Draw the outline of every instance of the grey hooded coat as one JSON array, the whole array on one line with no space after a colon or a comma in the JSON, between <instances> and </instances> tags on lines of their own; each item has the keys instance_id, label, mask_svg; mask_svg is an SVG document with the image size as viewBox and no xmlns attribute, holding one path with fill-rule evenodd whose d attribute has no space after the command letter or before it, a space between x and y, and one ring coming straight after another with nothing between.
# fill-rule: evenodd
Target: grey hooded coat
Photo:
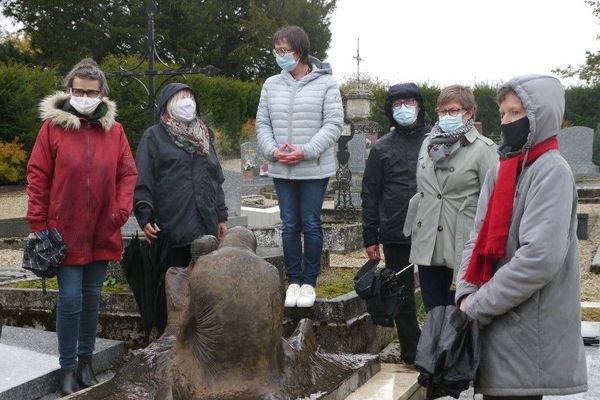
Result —
<instances>
[{"instance_id":1,"label":"grey hooded coat","mask_svg":"<svg viewBox=\"0 0 600 400\"><path fill-rule=\"evenodd\" d=\"M488 173L479 198L474 227L466 244L460 269L456 295L457 304L466 295L467 314L485 327L481 332L482 348L478 379L475 383L476 391L491 396L564 395L587 391L587 373L581 333L579 252L576 231L577 194L572 173L569 166L556 149L543 154L520 173L517 182L511 222L506 247L506 257L498 262L492 279L479 288L463 280L496 180L498 168L494 168ZM530 124L529 144L533 145L558 134L564 113L564 90L558 80L549 76L529 75L511 79L503 86L512 88L523 102Z\"/></svg>"},{"instance_id":2,"label":"grey hooded coat","mask_svg":"<svg viewBox=\"0 0 600 400\"><path fill-rule=\"evenodd\" d=\"M282 70L280 74L268 78L264 83L257 112L256 123L258 146L264 157L270 160L269 169L269 177L289 179L321 179L334 175L336 170L336 162L334 154L334 146L342 131L344 117L341 97L338 85L332 74L329 64L322 62L311 56L312 72L297 81L289 72ZM302 147L305 160L296 165L286 165L276 162L272 156L273 152L285 143Z\"/></svg>"}]
</instances>

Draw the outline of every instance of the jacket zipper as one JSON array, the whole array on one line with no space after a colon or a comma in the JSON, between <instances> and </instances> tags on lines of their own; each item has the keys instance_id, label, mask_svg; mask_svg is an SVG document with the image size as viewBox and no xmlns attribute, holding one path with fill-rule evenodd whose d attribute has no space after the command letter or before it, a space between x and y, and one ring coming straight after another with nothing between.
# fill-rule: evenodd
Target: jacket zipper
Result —
<instances>
[{"instance_id":1,"label":"jacket zipper","mask_svg":"<svg viewBox=\"0 0 600 400\"><path fill-rule=\"evenodd\" d=\"M89 227L91 219L90 217L91 211L91 199L90 201L91 193L91 148L89 127L89 123L87 123L86 135L87 141L87 172L86 176L87 208L87 222L86 226Z\"/></svg>"},{"instance_id":2,"label":"jacket zipper","mask_svg":"<svg viewBox=\"0 0 600 400\"><path fill-rule=\"evenodd\" d=\"M294 99L298 88L298 84L295 81L293 84L293 89L289 100L288 125L288 144L292 145L293 143L293 135L292 131L293 119L293 111Z\"/></svg>"}]
</instances>

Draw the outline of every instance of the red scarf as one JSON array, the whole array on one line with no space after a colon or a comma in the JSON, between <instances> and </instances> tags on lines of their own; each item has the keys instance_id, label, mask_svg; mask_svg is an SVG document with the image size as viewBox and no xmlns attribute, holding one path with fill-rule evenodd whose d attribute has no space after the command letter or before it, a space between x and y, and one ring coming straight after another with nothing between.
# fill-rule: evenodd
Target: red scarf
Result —
<instances>
[{"instance_id":1,"label":"red scarf","mask_svg":"<svg viewBox=\"0 0 600 400\"><path fill-rule=\"evenodd\" d=\"M511 221L517 177L520 171L524 157L523 152L517 156L500 161L498 176L494 189L488 203L488 207L466 272L463 279L479 287L491 279L493 267L495 262L505 257L505 247ZM539 143L531 148L527 157L526 165L530 165L540 156L550 150L559 149L558 139L554 136Z\"/></svg>"}]
</instances>

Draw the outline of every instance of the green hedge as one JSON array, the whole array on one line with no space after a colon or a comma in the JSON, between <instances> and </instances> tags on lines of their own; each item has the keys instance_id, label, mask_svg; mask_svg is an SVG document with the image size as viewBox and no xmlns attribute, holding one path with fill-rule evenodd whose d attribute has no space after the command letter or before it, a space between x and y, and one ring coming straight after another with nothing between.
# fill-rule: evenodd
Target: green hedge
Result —
<instances>
[{"instance_id":1,"label":"green hedge","mask_svg":"<svg viewBox=\"0 0 600 400\"><path fill-rule=\"evenodd\" d=\"M37 67L31 68L22 64L11 63L7 64L0 64L0 142L12 142L16 137L22 143L26 152L30 152L40 127L38 105L41 99L53 92L57 83L56 70Z\"/></svg>"},{"instance_id":2,"label":"green hedge","mask_svg":"<svg viewBox=\"0 0 600 400\"><path fill-rule=\"evenodd\" d=\"M186 81L181 77L170 78L157 75L157 88L171 81L185 81L198 93L199 111L206 116L218 135L219 151L223 154L239 154L239 145L253 135L253 123L260 95L262 82L246 82L223 77L209 77L202 75L188 75ZM26 152L30 152L40 125L38 106L41 99L60 87L60 78L56 70L38 67L33 68L17 63L0 64L0 142L11 142L17 137ZM111 76L109 80L111 98L117 102L119 111L118 119L123 125L134 150L149 122L146 92L140 84L132 80L126 81ZM565 126L581 125L595 128L600 122L600 86L568 87L566 94ZM496 87L488 84L476 84L473 89L479 109L477 119L482 122L485 134L497 139L499 132L499 117L495 100ZM372 119L380 123L385 134L389 124L382 110L388 85L378 81L367 81L365 83L375 94ZM434 123L436 119L435 106L441 87L428 84L420 84L426 110ZM106 71L118 71L121 58L110 57L100 66ZM139 59L130 57L125 66L131 68L139 64ZM351 88L352 82L341 85L344 93ZM143 64L137 70L144 70L147 66Z\"/></svg>"},{"instance_id":3,"label":"green hedge","mask_svg":"<svg viewBox=\"0 0 600 400\"><path fill-rule=\"evenodd\" d=\"M208 77L203 75L171 76L157 76L155 86L159 91L166 83L178 81L189 84L198 94L199 111L204 114L220 136L219 140L220 150L223 154L239 154L241 142L247 140L248 133L243 134L245 123L255 118L262 82L245 82L223 77ZM61 87L61 78L55 69L31 68L19 63L0 64L0 142L11 142L17 136L27 152L31 151L41 123L39 117L38 106L41 99ZM118 120L123 124L131 146L135 150L143 133L149 124L148 98L144 88L136 80L108 77L110 90L109 97L117 103L118 111ZM109 57L100 67L105 71L119 71L120 58ZM125 68L130 69L139 64L139 59L131 57L126 59ZM147 65L143 63L137 70L147 70Z\"/></svg>"}]
</instances>

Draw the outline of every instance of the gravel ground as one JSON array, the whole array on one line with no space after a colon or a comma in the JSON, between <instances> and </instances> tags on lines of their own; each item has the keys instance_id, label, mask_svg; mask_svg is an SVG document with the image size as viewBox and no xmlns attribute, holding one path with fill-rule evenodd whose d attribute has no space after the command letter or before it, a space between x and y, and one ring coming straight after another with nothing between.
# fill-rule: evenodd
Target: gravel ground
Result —
<instances>
[{"instance_id":1,"label":"gravel ground","mask_svg":"<svg viewBox=\"0 0 600 400\"><path fill-rule=\"evenodd\" d=\"M588 226L588 240L580 240L580 260L583 271L587 271L600 244L600 204L580 204L577 212L589 213ZM26 216L27 198L25 191L0 193L0 219L22 217ZM600 274L582 272L582 301L600 301ZM359 268L368 260L363 249L345 255L331 254L330 259L330 264L335 267L344 267ZM20 267L22 259L22 250L5 249L0 251L0 268L5 267L16 268ZM239 171L240 165L240 159L228 158L221 161L223 168L228 170ZM386 261L382 260L382 265Z\"/></svg>"},{"instance_id":2,"label":"gravel ground","mask_svg":"<svg viewBox=\"0 0 600 400\"><path fill-rule=\"evenodd\" d=\"M18 192L0 193L0 219L17 218L26 216L27 208L27 196L25 191L16 191Z\"/></svg>"}]
</instances>

